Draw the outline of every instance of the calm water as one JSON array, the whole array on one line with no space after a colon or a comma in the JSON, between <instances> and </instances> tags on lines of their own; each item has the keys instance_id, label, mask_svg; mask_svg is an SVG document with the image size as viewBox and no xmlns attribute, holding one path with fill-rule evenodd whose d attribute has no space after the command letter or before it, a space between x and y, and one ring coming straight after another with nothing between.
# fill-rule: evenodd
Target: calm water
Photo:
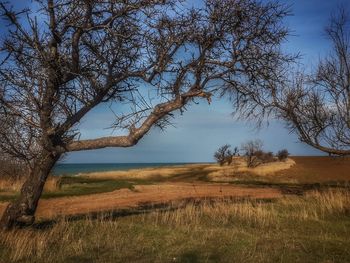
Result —
<instances>
[{"instance_id":1,"label":"calm water","mask_svg":"<svg viewBox=\"0 0 350 263\"><path fill-rule=\"evenodd\" d=\"M92 163L86 164L58 164L54 167L53 172L54 175L73 175L81 173L95 172L116 171L143 168L155 167L159 167L179 165L190 164L188 163Z\"/></svg>"}]
</instances>

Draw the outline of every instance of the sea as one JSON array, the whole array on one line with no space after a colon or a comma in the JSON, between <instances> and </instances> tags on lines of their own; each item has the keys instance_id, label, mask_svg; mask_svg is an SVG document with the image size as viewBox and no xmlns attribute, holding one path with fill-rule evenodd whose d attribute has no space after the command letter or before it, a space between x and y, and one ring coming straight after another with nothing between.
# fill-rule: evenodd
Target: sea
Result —
<instances>
[{"instance_id":1,"label":"sea","mask_svg":"<svg viewBox=\"0 0 350 263\"><path fill-rule=\"evenodd\" d=\"M52 174L56 176L69 175L77 175L83 173L97 172L116 171L120 171L132 169L137 169L157 167L174 166L178 166L188 164L193 164L191 163L58 163L53 169Z\"/></svg>"}]
</instances>

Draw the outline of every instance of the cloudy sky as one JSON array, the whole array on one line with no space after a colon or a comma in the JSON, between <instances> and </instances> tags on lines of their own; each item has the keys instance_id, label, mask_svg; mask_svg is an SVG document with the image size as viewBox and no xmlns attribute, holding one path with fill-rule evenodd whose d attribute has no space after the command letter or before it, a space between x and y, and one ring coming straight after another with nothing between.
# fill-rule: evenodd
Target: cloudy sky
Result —
<instances>
[{"instance_id":1,"label":"cloudy sky","mask_svg":"<svg viewBox=\"0 0 350 263\"><path fill-rule=\"evenodd\" d=\"M299 142L296 136L288 132L280 122L274 121L257 131L254 124L238 121L232 117L232 107L228 101L215 99L211 106L204 102L198 105L192 105L183 115L177 114L174 120L174 127L169 127L164 131L154 128L136 146L129 148L113 148L73 153L66 156L63 161L72 163L91 162L202 162L213 161L213 153L220 145L228 143L234 146L238 146L246 140L260 138L264 143L264 149L275 152L282 148L286 148L294 155L313 155L321 153ZM284 0L285 3L290 5L294 15L286 19L286 23L291 29L293 34L284 45L284 49L288 52L300 52L303 56L302 63L309 68L316 64L318 59L329 52L330 46L323 31L329 19L330 14L336 11L339 6L343 5L350 11L350 1L346 0L294 0L290 1ZM106 129L113 121L113 114L105 104L93 110L81 123L81 138L94 138L100 136L113 135L112 130ZM22 6L27 1L23 0L9 0L15 6ZM4 30L3 20L0 24L0 31Z\"/></svg>"}]
</instances>

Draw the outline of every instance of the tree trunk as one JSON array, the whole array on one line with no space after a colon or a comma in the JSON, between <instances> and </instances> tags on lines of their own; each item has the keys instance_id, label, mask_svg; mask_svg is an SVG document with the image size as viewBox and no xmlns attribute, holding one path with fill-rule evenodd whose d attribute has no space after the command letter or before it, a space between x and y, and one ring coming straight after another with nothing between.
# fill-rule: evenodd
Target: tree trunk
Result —
<instances>
[{"instance_id":1,"label":"tree trunk","mask_svg":"<svg viewBox=\"0 0 350 263\"><path fill-rule=\"evenodd\" d=\"M29 225L33 223L35 219L35 212L47 178L52 168L59 158L59 155L48 152L43 152L36 160L28 178L22 186L19 198L13 202L9 204L4 212L0 221L0 229L7 230L12 228L15 226L25 225Z\"/></svg>"}]
</instances>

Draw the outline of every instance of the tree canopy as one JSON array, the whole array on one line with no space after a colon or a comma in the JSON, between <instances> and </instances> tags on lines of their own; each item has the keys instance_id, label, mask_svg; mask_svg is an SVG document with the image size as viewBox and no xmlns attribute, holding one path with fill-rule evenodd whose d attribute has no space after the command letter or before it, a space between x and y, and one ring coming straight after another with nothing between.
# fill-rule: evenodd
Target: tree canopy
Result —
<instances>
[{"instance_id":1,"label":"tree canopy","mask_svg":"<svg viewBox=\"0 0 350 263\"><path fill-rule=\"evenodd\" d=\"M0 82L0 147L5 153L26 163L29 168L29 175L18 200L9 206L2 219L2 225L8 227L17 222L31 222L46 179L54 164L67 152L110 147L128 147L134 145L154 126L165 127L173 111L182 110L197 99L206 99L209 103L213 95L229 95L236 106L247 105L254 107L261 104L263 98L255 94L263 94L265 89L280 82L284 66L295 58L282 52L280 46L288 34L288 30L283 24L284 17L289 14L288 8L276 1L264 2L248 0L203 1L203 7L187 8L183 1L169 0L84 1L80 0L35 0L38 8L34 10L15 11L6 3L0 3L1 16L8 22L7 38L1 43ZM95 106L108 102L130 106L130 112L117 112L113 127L123 128L128 134L84 140L79 137L79 123Z\"/></svg>"}]
</instances>

